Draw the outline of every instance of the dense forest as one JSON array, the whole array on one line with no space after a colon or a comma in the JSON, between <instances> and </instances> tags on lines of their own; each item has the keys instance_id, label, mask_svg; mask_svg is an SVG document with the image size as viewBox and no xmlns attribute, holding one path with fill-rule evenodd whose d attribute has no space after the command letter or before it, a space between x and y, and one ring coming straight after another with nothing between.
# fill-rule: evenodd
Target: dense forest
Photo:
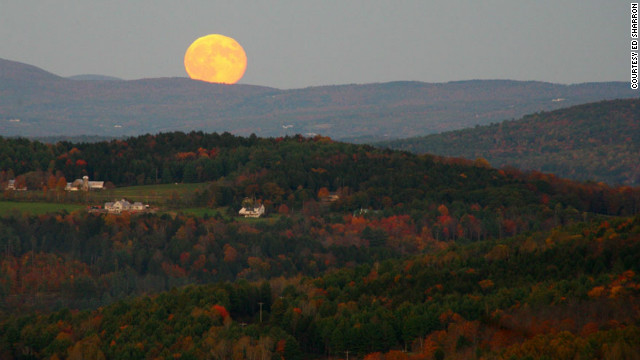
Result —
<instances>
[{"instance_id":1,"label":"dense forest","mask_svg":"<svg viewBox=\"0 0 640 360\"><path fill-rule=\"evenodd\" d=\"M15 212L0 217L0 358L83 358L134 359L141 358L294 359L312 358L421 359L628 358L638 353L640 272L640 189L570 181L545 173L491 168L485 159L469 160L415 154L336 142L326 137L245 138L224 134L194 132L151 135L93 143L43 143L21 139L0 138L0 182L12 179L29 187L28 192L4 191L4 200L92 203L89 194L64 192L62 184L85 175L119 186L202 181L208 184L194 194L166 200L178 209L172 214L98 214L82 211L36 215ZM268 216L262 220L234 217L247 197L266 206ZM180 213L179 208L191 206L224 209L222 214L202 217Z\"/></svg>"},{"instance_id":2,"label":"dense forest","mask_svg":"<svg viewBox=\"0 0 640 360\"><path fill-rule=\"evenodd\" d=\"M581 105L559 110L528 115L518 120L415 138L392 141L381 145L419 153L429 153L473 159L484 158L496 167L511 165L523 169L529 169L552 173L562 177L583 180L603 181L612 184L640 185L640 164L637 159L640 155L640 99L633 99L606 101Z\"/></svg>"},{"instance_id":3,"label":"dense forest","mask_svg":"<svg viewBox=\"0 0 640 360\"><path fill-rule=\"evenodd\" d=\"M374 260L366 257L366 250L354 250L349 263L317 275L310 275L318 269L300 269L296 276L267 276L273 264L250 258L248 271L261 273L257 279L174 288L170 291L117 301L105 306L82 311L63 310L29 315L4 315L0 328L0 346L4 357L108 358L119 359L153 358L272 359L302 359L311 356L343 356L349 351L352 358L381 359L420 359L469 358L502 359L546 358L553 359L632 358L638 354L640 272L640 217L595 221L554 230L460 246L452 244L441 249L401 259ZM17 261L17 272L32 272L26 287L55 281L35 278L56 272L57 267L73 273L65 277L88 277L81 264L65 264L53 255L35 254ZM96 286L86 280L80 285L69 286L68 297L96 293ZM198 272L204 269L184 255L182 265ZM169 271L186 276L178 265ZM236 263L225 250L225 262Z\"/></svg>"}]
</instances>

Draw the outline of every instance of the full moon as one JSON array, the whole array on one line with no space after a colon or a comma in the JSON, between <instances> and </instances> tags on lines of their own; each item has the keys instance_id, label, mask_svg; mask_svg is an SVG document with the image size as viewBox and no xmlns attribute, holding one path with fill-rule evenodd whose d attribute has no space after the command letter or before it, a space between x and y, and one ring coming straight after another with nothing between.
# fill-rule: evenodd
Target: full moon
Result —
<instances>
[{"instance_id":1,"label":"full moon","mask_svg":"<svg viewBox=\"0 0 640 360\"><path fill-rule=\"evenodd\" d=\"M246 53L240 44L232 38L218 34L211 34L196 39L188 48L184 57L184 63L187 74L193 79L214 83L234 84L242 78L245 72L247 63Z\"/></svg>"}]
</instances>

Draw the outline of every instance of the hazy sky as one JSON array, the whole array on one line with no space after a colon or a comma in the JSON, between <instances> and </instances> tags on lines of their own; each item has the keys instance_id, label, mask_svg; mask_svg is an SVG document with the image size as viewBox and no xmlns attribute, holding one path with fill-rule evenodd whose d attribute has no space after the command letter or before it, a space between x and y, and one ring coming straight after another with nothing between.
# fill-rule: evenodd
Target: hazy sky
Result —
<instances>
[{"instance_id":1,"label":"hazy sky","mask_svg":"<svg viewBox=\"0 0 640 360\"><path fill-rule=\"evenodd\" d=\"M187 77L183 63L184 53L192 41L205 34L218 33L235 38L245 49L248 59L247 71L240 83L269 86L283 89L322 85L413 80L432 82L475 79L537 80L560 83L575 83L597 81L629 81L629 2L620 0L520 1L339 0L203 1L119 0L100 1L82 0L0 0L0 58L28 63L58 75L99 74L131 79L158 77Z\"/></svg>"}]
</instances>

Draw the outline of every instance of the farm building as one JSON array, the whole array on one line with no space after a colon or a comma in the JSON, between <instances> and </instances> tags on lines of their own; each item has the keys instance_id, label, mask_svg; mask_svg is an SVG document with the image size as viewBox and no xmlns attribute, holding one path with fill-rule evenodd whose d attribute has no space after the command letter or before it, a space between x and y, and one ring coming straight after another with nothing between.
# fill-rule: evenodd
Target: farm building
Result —
<instances>
[{"instance_id":1,"label":"farm building","mask_svg":"<svg viewBox=\"0 0 640 360\"><path fill-rule=\"evenodd\" d=\"M85 176L81 179L77 179L72 182L67 183L65 190L68 191L79 191L100 190L104 190L104 181L89 181L88 176Z\"/></svg>"},{"instance_id":2,"label":"farm building","mask_svg":"<svg viewBox=\"0 0 640 360\"><path fill-rule=\"evenodd\" d=\"M251 217L252 218L257 218L264 214L265 210L264 205L263 206L262 204L258 207L253 206L243 207L239 212L240 215L244 215L245 218Z\"/></svg>"}]
</instances>

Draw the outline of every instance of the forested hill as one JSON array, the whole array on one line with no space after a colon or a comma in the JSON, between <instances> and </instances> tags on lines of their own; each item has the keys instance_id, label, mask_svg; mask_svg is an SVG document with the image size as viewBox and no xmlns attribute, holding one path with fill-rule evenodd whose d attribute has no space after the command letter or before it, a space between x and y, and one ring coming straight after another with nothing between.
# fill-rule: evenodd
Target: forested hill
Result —
<instances>
[{"instance_id":1,"label":"forested hill","mask_svg":"<svg viewBox=\"0 0 640 360\"><path fill-rule=\"evenodd\" d=\"M106 214L84 211L36 214L13 212L0 216L0 358L137 359L141 358L328 359L346 355L371 360L469 358L505 359L522 358L630 357L638 353L640 270L640 188L574 182L543 173L492 169L486 161L445 158L337 142L325 137L244 138L231 135L175 132L102 142L45 144L29 140L0 138L0 183L15 177L15 186L28 185L29 191L3 191L3 206L10 201L74 202L90 206L93 193L64 191L67 181L87 174L93 180L106 180L116 185L205 182L197 193L170 195L169 208L143 214ZM238 211L249 198L266 206L267 218L247 219L238 217ZM192 215L193 207L210 209L214 215Z\"/></svg>"},{"instance_id":2,"label":"forested hill","mask_svg":"<svg viewBox=\"0 0 640 360\"><path fill-rule=\"evenodd\" d=\"M602 181L612 184L640 185L640 99L630 99L606 101L581 105L553 111L528 115L519 120L420 137L387 142L380 145L420 153L428 153L472 159L483 158L489 161L495 168L509 165L524 169L533 169L572 179Z\"/></svg>"},{"instance_id":3,"label":"forested hill","mask_svg":"<svg viewBox=\"0 0 640 360\"><path fill-rule=\"evenodd\" d=\"M341 199L331 204L332 210L351 213L360 209L383 212L388 215L412 214L433 231L432 236L441 239L477 239L549 227L561 223L563 218L579 218L590 213L612 215L634 215L640 208L640 190L628 187L611 187L604 184L581 184L545 174L493 169L484 161L442 158L337 142L325 137L306 138L301 136L266 139L253 136L248 138L224 134L192 132L148 135L107 142L73 144L63 141L54 145L20 139L0 139L0 182L15 178L17 188L25 186L34 191L28 194L34 198L58 199L61 185L86 175L93 180L103 180L116 186L184 182L210 182L210 188L192 199L182 199L188 205L239 208L245 196L264 202L268 212L313 209L330 193L337 193ZM64 196L72 202L74 194ZM75 201L85 199L80 195Z\"/></svg>"},{"instance_id":4,"label":"forested hill","mask_svg":"<svg viewBox=\"0 0 640 360\"><path fill-rule=\"evenodd\" d=\"M187 282L185 272L206 274L215 267L245 268L241 281L188 286L161 293L130 298L88 311L61 310L43 314L11 311L10 316L0 317L0 356L8 358L44 358L139 359L145 358L218 359L336 359L349 352L352 358L375 360L471 359L635 359L640 351L640 276L640 217L599 221L510 239L449 248L404 259L366 262L367 250L362 248L352 251L351 265L312 276L268 277L274 263L267 255L249 257L248 263L226 244L223 258L219 256L219 266L210 263L216 257L217 235L202 233L201 249L186 247L179 264L149 262L150 269L166 269L174 281ZM24 276L34 299L39 278L47 277L40 289L53 288L56 282L63 284L65 297L87 298L95 296L108 281L118 285L118 290L134 284L131 269L92 282L86 265L39 252L34 258L25 257L4 264L10 285L16 274ZM305 254L306 243L301 254L287 254L296 264L281 260L275 265L289 267L307 264L303 271L310 273L319 262ZM136 260L145 248L118 245L121 259L131 252ZM239 238L257 249L257 236L247 231ZM64 265L76 276L77 284L65 279ZM226 227L212 220L208 225L196 224L212 230ZM141 284L161 282L159 276L149 275ZM243 278L262 277L261 281L248 281ZM215 254L209 259L198 252ZM194 227L187 223L179 229Z\"/></svg>"},{"instance_id":5,"label":"forested hill","mask_svg":"<svg viewBox=\"0 0 640 360\"><path fill-rule=\"evenodd\" d=\"M230 132L241 135L275 136L316 133L338 139L383 139L415 136L457 129L515 118L531 113L594 101L638 96L625 82L615 82L565 85L531 81L488 80L460 81L445 83L399 82L327 86L285 90L241 84L231 85L212 84L183 78L163 78L126 81L96 80L73 80L60 77L26 64L0 59L0 133L5 136L98 135L117 137L172 131Z\"/></svg>"}]
</instances>

